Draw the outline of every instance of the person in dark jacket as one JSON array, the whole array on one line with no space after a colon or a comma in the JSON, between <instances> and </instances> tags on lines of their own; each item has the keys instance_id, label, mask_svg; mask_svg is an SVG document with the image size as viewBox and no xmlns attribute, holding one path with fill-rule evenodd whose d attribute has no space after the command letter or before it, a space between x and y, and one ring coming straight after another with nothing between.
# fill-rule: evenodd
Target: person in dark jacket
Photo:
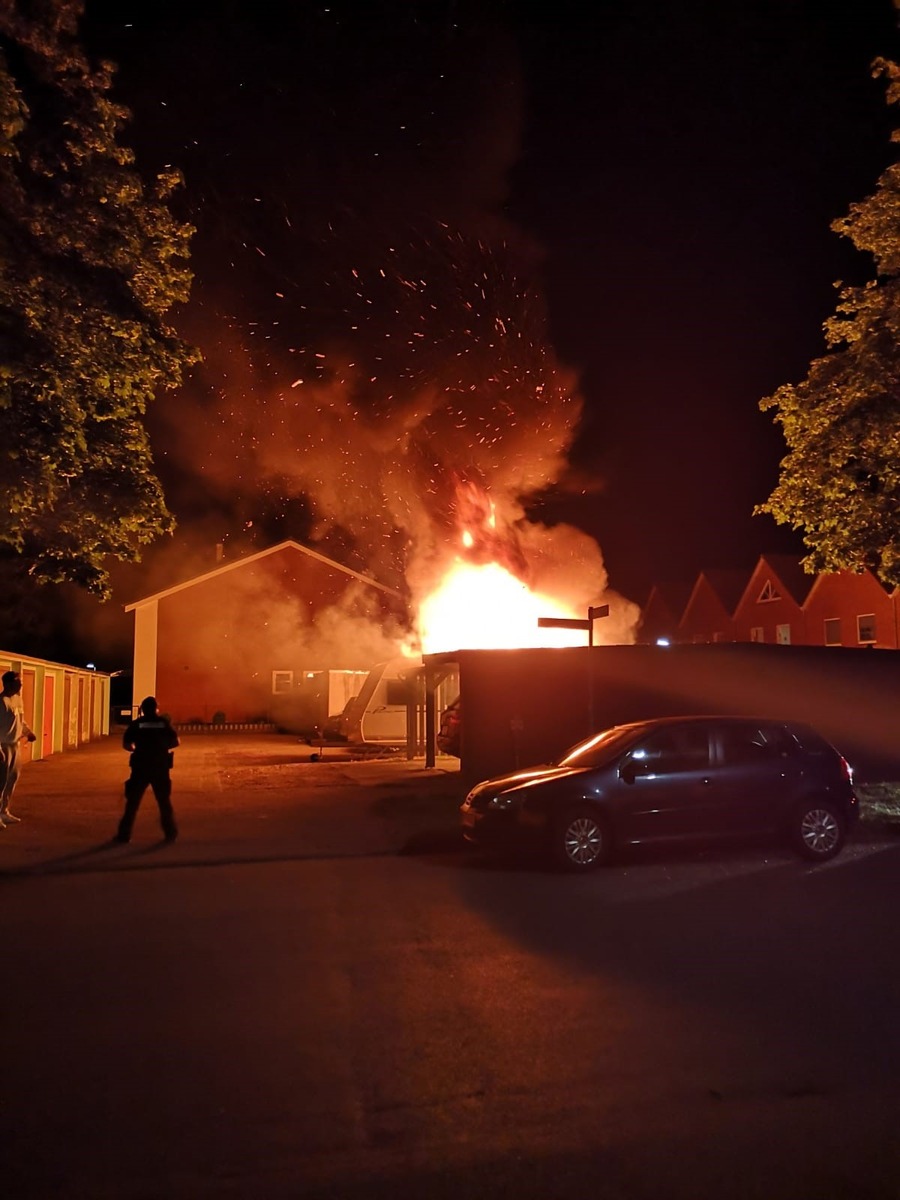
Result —
<instances>
[{"instance_id":1,"label":"person in dark jacket","mask_svg":"<svg viewBox=\"0 0 900 1200\"><path fill-rule=\"evenodd\" d=\"M171 801L171 783L170 772L174 759L173 751L179 744L178 736L167 717L159 715L156 697L144 698L140 707L140 716L129 724L123 735L123 747L130 752L131 775L125 784L125 807L115 840L122 843L129 842L136 815L146 789L150 785L158 804L161 824L166 841L171 842L178 836Z\"/></svg>"}]
</instances>

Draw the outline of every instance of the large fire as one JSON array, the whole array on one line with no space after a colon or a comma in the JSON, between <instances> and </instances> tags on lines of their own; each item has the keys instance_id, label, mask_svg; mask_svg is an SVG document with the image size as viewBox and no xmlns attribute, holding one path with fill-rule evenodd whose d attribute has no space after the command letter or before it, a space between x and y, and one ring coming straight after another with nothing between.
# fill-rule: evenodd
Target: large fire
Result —
<instances>
[{"instance_id":1,"label":"large fire","mask_svg":"<svg viewBox=\"0 0 900 1200\"><path fill-rule=\"evenodd\" d=\"M586 644L585 630L538 627L538 617L584 617L556 599L530 591L525 584L496 562L478 565L457 560L437 589L426 598L419 609L419 628L424 654L461 649L491 649L577 645Z\"/></svg>"},{"instance_id":2,"label":"large fire","mask_svg":"<svg viewBox=\"0 0 900 1200\"><path fill-rule=\"evenodd\" d=\"M488 488L471 480L456 479L452 509L456 529L453 538L457 550L436 584L420 591L417 609L417 630L423 654L469 649L508 649L584 645L587 641L587 629L540 626L540 618L586 619L587 600L580 612L573 608L571 578L567 589L562 571L544 572L544 579L553 579L552 592L523 580L534 580L537 549L529 550L520 524L500 514ZM589 571L578 572L582 590Z\"/></svg>"}]
</instances>

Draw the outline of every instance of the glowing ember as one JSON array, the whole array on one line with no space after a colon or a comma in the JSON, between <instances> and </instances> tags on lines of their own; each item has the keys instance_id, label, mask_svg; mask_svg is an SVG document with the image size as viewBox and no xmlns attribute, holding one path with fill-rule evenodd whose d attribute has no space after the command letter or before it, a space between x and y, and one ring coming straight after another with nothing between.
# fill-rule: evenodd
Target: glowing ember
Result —
<instances>
[{"instance_id":1,"label":"glowing ember","mask_svg":"<svg viewBox=\"0 0 900 1200\"><path fill-rule=\"evenodd\" d=\"M478 565L457 561L438 588L425 599L419 609L419 625L423 653L432 653L462 649L492 649L586 645L585 631L537 627L538 617L584 617L559 601L530 591L522 582L497 563Z\"/></svg>"}]
</instances>

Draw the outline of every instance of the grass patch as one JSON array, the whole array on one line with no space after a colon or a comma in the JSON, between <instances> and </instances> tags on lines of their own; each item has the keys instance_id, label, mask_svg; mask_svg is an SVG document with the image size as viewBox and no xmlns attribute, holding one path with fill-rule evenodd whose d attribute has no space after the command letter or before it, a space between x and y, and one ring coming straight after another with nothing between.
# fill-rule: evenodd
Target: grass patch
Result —
<instances>
[{"instance_id":1,"label":"grass patch","mask_svg":"<svg viewBox=\"0 0 900 1200\"><path fill-rule=\"evenodd\" d=\"M882 782L884 783L855 785L855 789L860 801L860 819L869 823L883 825L896 825L900 828L900 782Z\"/></svg>"}]
</instances>

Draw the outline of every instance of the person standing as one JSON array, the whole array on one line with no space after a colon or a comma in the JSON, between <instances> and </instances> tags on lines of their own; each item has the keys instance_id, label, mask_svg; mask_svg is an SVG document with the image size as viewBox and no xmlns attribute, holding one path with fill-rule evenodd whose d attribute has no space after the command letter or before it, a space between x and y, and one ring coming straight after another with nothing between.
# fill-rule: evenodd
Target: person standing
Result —
<instances>
[{"instance_id":1,"label":"person standing","mask_svg":"<svg viewBox=\"0 0 900 1200\"><path fill-rule=\"evenodd\" d=\"M22 685L21 675L17 671L9 670L2 675L2 690L0 694L0 829L19 822L20 818L10 811L9 804L18 781L20 769L19 761L20 745L23 740L34 742L37 738L25 721L20 696Z\"/></svg>"},{"instance_id":2,"label":"person standing","mask_svg":"<svg viewBox=\"0 0 900 1200\"><path fill-rule=\"evenodd\" d=\"M170 772L174 759L173 751L179 744L178 736L167 717L158 713L158 705L155 697L150 696L143 700L140 707L140 716L129 724L123 735L123 748L130 752L131 775L125 784L125 808L114 840L123 843L129 842L137 812L146 789L150 786L158 804L161 824L166 842L173 842L178 834L171 802L171 783Z\"/></svg>"}]
</instances>

